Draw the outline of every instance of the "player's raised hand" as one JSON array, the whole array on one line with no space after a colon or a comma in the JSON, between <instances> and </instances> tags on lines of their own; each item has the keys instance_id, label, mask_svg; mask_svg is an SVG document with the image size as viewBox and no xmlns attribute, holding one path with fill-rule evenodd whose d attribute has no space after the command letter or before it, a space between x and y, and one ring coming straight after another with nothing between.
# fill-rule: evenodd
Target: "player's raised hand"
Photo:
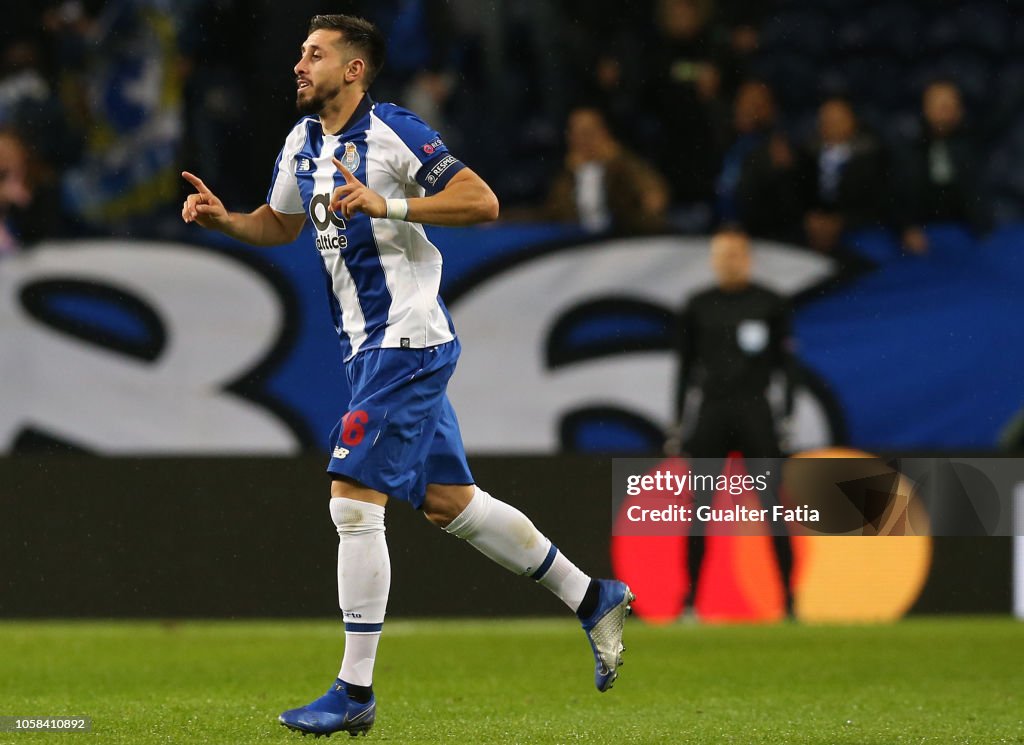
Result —
<instances>
[{"instance_id":1,"label":"player's raised hand","mask_svg":"<svg viewBox=\"0 0 1024 745\"><path fill-rule=\"evenodd\" d=\"M333 162L345 180L345 184L334 189L331 200L330 209L335 212L340 212L343 217L348 219L358 212L362 212L373 218L383 218L387 216L387 203L383 197L360 182L337 158L332 158Z\"/></svg>"},{"instance_id":2,"label":"player's raised hand","mask_svg":"<svg viewBox=\"0 0 1024 745\"><path fill-rule=\"evenodd\" d=\"M183 221L187 223L195 222L205 228L218 228L226 221L227 212L222 202L205 184L200 178L189 172L185 171L180 175L196 189L196 193L188 195L183 204L182 215Z\"/></svg>"}]
</instances>

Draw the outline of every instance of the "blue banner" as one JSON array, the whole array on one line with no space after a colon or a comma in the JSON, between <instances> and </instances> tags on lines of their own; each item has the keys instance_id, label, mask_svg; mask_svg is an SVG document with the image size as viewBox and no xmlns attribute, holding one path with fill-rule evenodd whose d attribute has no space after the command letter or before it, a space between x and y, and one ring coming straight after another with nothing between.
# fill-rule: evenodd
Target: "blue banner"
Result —
<instances>
[{"instance_id":1,"label":"blue banner","mask_svg":"<svg viewBox=\"0 0 1024 745\"><path fill-rule=\"evenodd\" d=\"M306 236L289 246L255 250L188 228L179 242L89 241L52 245L0 262L0 381L0 450L12 452L48 444L95 453L287 453L327 447L327 434L346 409L348 394L317 253ZM562 225L511 225L429 231L446 259L442 290L465 348L451 391L470 452L546 453L561 450L656 453L669 418L677 361L671 348L673 318L692 292L712 281L703 237L663 236L632 239L592 239ZM932 229L930 255L905 257L885 233L857 235L856 249L871 262L852 269L849 263L784 244L757 244L755 278L796 300L797 354L806 371L797 396L796 445L805 449L842 443L869 450L991 449L1024 403L1024 330L1022 227L1007 228L980 242L954 226Z\"/></svg>"}]
</instances>

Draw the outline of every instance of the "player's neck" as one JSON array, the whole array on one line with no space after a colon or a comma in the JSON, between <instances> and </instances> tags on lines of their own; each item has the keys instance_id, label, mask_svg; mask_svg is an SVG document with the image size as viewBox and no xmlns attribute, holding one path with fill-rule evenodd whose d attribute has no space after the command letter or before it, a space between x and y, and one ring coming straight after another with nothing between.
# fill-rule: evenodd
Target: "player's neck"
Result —
<instances>
[{"instance_id":1,"label":"player's neck","mask_svg":"<svg viewBox=\"0 0 1024 745\"><path fill-rule=\"evenodd\" d=\"M342 91L329 102L320 113L319 117L323 131L327 135L337 134L349 121L365 95L365 91L353 86L352 88Z\"/></svg>"},{"instance_id":2,"label":"player's neck","mask_svg":"<svg viewBox=\"0 0 1024 745\"><path fill-rule=\"evenodd\" d=\"M719 289L723 292L732 294L742 292L748 289L750 285L749 280L737 280L729 282L719 282Z\"/></svg>"}]
</instances>

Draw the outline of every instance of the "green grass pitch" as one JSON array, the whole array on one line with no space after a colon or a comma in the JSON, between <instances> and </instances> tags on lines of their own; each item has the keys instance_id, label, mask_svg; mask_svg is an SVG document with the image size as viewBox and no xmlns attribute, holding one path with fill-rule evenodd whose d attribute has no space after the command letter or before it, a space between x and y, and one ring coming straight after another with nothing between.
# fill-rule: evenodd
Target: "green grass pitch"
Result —
<instances>
[{"instance_id":1,"label":"green grass pitch","mask_svg":"<svg viewBox=\"0 0 1024 745\"><path fill-rule=\"evenodd\" d=\"M590 650L573 620L388 622L377 665L378 720L368 738L358 743L826 743L1024 743L1024 626L1007 618L923 619L882 626L819 627L798 625L649 627L632 619L627 623L625 664L614 690L601 695L593 689ZM334 678L342 645L337 623L270 621L262 622L0 622L0 716L87 715L93 718L93 733L0 733L1 743L299 743L302 738L277 724L277 713L318 696Z\"/></svg>"}]
</instances>

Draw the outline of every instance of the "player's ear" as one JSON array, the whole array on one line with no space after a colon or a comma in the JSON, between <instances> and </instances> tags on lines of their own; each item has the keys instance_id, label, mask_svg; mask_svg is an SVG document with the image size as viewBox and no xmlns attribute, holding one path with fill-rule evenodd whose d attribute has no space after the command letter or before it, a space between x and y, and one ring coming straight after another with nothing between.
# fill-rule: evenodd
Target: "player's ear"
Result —
<instances>
[{"instance_id":1,"label":"player's ear","mask_svg":"<svg viewBox=\"0 0 1024 745\"><path fill-rule=\"evenodd\" d=\"M366 67L365 61L359 58L356 58L349 61L346 66L345 73L345 80L348 82L354 82L360 78L365 71Z\"/></svg>"}]
</instances>

